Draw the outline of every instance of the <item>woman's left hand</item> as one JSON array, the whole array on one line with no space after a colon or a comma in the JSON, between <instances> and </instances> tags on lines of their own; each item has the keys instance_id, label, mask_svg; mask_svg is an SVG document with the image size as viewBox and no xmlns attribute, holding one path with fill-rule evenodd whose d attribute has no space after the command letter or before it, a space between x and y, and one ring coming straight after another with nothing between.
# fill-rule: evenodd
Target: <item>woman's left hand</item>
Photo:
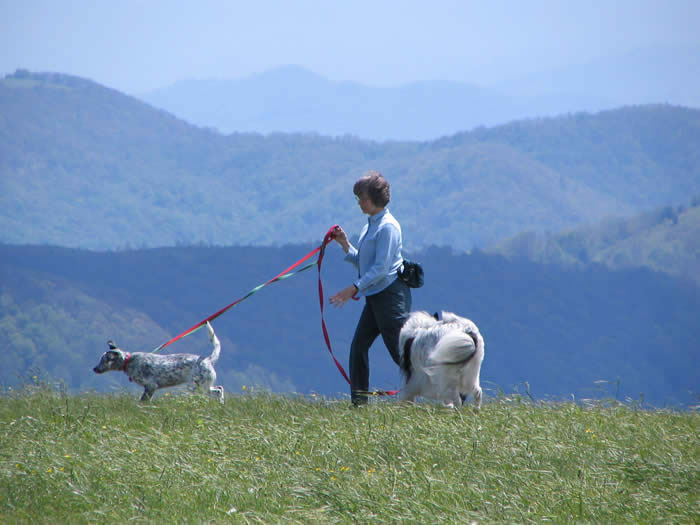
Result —
<instances>
[{"instance_id":1,"label":"woman's left hand","mask_svg":"<svg viewBox=\"0 0 700 525\"><path fill-rule=\"evenodd\" d=\"M353 283L350 286L342 290L334 295L330 297L329 302L335 307L341 307L357 293L357 289Z\"/></svg>"}]
</instances>

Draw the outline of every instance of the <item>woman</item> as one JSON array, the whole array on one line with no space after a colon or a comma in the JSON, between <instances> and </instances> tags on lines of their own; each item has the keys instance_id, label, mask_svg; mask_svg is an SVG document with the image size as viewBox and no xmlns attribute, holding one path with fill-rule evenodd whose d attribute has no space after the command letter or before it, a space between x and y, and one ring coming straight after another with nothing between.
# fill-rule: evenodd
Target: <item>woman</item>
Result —
<instances>
[{"instance_id":1,"label":"woman","mask_svg":"<svg viewBox=\"0 0 700 525\"><path fill-rule=\"evenodd\" d=\"M365 304L354 334L350 351L351 400L355 406L366 404L369 385L369 369L368 352L376 337L380 334L394 362L400 363L398 344L400 330L411 308L412 297L410 289L397 275L403 264L401 227L386 207L390 200L390 185L379 172L369 171L355 183L353 190L362 212L369 216L368 223L361 232L357 248L351 245L345 232L339 227L334 236L347 255L345 259L358 269L358 276L353 283L330 298L330 302L336 307L341 307L355 295L365 297Z\"/></svg>"}]
</instances>

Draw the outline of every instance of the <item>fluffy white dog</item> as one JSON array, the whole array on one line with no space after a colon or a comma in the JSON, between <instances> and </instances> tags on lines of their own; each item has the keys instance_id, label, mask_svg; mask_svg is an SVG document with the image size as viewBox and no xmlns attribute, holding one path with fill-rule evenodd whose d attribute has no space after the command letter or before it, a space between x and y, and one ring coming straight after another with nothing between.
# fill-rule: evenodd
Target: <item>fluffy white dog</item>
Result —
<instances>
[{"instance_id":1,"label":"fluffy white dog","mask_svg":"<svg viewBox=\"0 0 700 525\"><path fill-rule=\"evenodd\" d=\"M479 381L480 370L484 355L484 341L476 325L470 320L449 312L442 312L442 319L425 312L412 312L400 332L399 345L401 356L401 368L404 378L404 385L400 393L400 399L412 401L419 396L442 401L446 406L459 407L465 402L468 395L472 394L477 409L481 408L482 392Z\"/></svg>"}]
</instances>

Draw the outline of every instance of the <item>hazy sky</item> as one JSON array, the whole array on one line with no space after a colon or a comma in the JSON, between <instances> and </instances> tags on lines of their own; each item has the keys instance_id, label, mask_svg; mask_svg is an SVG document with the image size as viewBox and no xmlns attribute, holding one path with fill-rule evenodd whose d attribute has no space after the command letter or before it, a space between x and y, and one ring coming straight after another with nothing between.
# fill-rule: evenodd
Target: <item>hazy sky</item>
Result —
<instances>
[{"instance_id":1,"label":"hazy sky","mask_svg":"<svg viewBox=\"0 0 700 525\"><path fill-rule=\"evenodd\" d=\"M0 74L12 73L17 68L68 73L85 77L128 93L141 93L187 78L236 78L288 64L300 65L333 80L351 80L374 86L396 85L417 80L453 80L484 85L521 74L580 63L649 46L700 44L700 0L500 0L426 1L339 0L239 1L51 0L0 0Z\"/></svg>"}]
</instances>

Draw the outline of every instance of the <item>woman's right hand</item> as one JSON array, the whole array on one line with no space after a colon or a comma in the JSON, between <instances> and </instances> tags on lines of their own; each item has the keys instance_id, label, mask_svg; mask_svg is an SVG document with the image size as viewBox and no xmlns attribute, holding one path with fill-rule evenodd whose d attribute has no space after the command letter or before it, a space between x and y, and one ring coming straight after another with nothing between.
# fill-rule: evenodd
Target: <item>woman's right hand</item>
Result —
<instances>
[{"instance_id":1,"label":"woman's right hand","mask_svg":"<svg viewBox=\"0 0 700 525\"><path fill-rule=\"evenodd\" d=\"M349 248L349 242L346 234L342 228L339 225L334 232L333 239L340 244L344 251L348 254Z\"/></svg>"}]
</instances>

